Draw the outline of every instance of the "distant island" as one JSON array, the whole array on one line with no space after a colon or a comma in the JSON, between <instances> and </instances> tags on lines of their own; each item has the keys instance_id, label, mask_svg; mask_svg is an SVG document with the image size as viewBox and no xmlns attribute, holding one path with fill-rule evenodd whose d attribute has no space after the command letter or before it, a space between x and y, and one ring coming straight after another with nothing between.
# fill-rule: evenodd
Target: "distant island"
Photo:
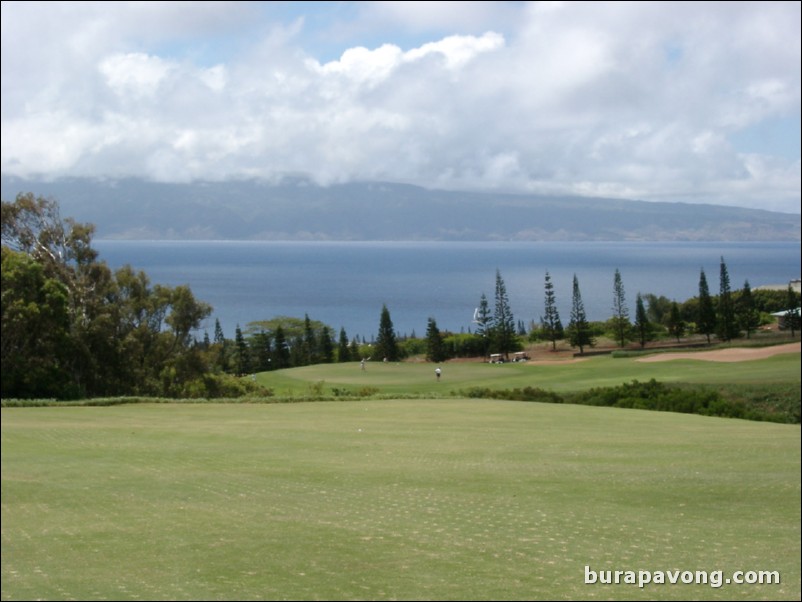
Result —
<instances>
[{"instance_id":1,"label":"distant island","mask_svg":"<svg viewBox=\"0 0 802 602\"><path fill-rule=\"evenodd\" d=\"M303 177L287 177L280 181L238 180L219 182L162 183L133 178L116 179L63 178L49 181L2 175L1 188L3 200L12 201L19 192L57 199L63 216L96 225L96 238L111 239L195 240L498 241L800 241L802 229L800 215L705 204L633 201L616 199L434 190L406 184L379 182L359 182L320 186Z\"/></svg>"}]
</instances>

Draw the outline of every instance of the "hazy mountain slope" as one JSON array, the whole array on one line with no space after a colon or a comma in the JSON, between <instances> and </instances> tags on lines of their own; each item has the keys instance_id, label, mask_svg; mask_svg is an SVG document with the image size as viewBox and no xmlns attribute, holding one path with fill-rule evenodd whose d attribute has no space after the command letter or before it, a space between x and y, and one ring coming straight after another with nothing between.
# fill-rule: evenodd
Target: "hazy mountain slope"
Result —
<instances>
[{"instance_id":1,"label":"hazy mountain slope","mask_svg":"<svg viewBox=\"0 0 802 602\"><path fill-rule=\"evenodd\" d=\"M287 179L277 184L255 181L206 182L186 184L155 183L137 179L108 180L64 179L48 182L2 176L2 200L11 201L21 191L58 200L63 216L97 225L97 238L248 239L422 240L800 240L800 215L719 206L677 203L658 203L595 198L534 196L433 190L408 185L384 183L353 183L321 187L301 178Z\"/></svg>"}]
</instances>

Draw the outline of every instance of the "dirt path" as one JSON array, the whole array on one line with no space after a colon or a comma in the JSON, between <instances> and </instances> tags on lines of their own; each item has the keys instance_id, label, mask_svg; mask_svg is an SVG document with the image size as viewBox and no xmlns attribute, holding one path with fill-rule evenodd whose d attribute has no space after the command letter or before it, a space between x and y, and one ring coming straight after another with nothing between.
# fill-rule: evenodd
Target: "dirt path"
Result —
<instances>
[{"instance_id":1,"label":"dirt path","mask_svg":"<svg viewBox=\"0 0 802 602\"><path fill-rule=\"evenodd\" d=\"M693 352L661 353L635 360L641 362L653 362L668 361L678 359L690 359L720 362L737 362L761 359L784 353L800 353L801 349L800 342L781 345L755 348L733 348L707 351Z\"/></svg>"}]
</instances>

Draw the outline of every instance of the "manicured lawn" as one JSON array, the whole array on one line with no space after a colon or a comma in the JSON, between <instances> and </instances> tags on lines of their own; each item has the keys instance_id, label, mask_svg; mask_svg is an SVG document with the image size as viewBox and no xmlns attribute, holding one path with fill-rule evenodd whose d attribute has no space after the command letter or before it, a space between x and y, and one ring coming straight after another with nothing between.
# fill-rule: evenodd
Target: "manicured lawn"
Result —
<instances>
[{"instance_id":1,"label":"manicured lawn","mask_svg":"<svg viewBox=\"0 0 802 602\"><path fill-rule=\"evenodd\" d=\"M2 408L2 599L230 599L783 599L800 600L800 427L667 413L530 403L469 400L455 398L278 404L131 405L102 408ZM722 571L725 580L735 571L778 570L780 585L585 585L585 565L594 570L659 570ZM370 366L364 375L356 364L342 374L347 385L380 380L388 387L432 386L434 366ZM445 365L443 387L459 376L491 380L506 373L512 381L562 367ZM608 370L630 364L628 360L609 360ZM776 360L778 370L790 370L786 360ZM555 384L570 372L547 376ZM603 365L594 378L603 380Z\"/></svg>"},{"instance_id":2,"label":"manicured lawn","mask_svg":"<svg viewBox=\"0 0 802 602\"><path fill-rule=\"evenodd\" d=\"M449 394L472 387L510 388L531 386L558 391L574 391L604 386L615 386L634 380L647 381L653 378L666 383L744 384L790 382L800 383L801 355L797 352L754 361L734 363L723 363L693 360L678 360L654 363L641 363L632 358L592 357L577 363L554 362L552 366L523 363L493 364L448 362L441 365L443 371L441 382L436 382L435 365L430 363L395 363L369 362L363 372L357 362L338 364L324 364L259 374L254 377L281 397L308 394L311 386L318 385L328 394L335 388L356 393L365 388L374 388L389 395L426 394Z\"/></svg>"}]
</instances>

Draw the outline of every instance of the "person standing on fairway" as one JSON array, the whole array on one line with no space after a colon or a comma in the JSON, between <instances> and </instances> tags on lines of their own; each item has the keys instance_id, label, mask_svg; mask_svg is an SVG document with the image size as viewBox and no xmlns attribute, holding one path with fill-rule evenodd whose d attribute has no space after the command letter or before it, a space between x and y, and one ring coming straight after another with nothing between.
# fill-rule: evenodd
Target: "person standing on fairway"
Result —
<instances>
[{"instance_id":1,"label":"person standing on fairway","mask_svg":"<svg viewBox=\"0 0 802 602\"><path fill-rule=\"evenodd\" d=\"M440 381L441 375L441 371L440 367L437 367L435 371L437 381Z\"/></svg>"}]
</instances>

